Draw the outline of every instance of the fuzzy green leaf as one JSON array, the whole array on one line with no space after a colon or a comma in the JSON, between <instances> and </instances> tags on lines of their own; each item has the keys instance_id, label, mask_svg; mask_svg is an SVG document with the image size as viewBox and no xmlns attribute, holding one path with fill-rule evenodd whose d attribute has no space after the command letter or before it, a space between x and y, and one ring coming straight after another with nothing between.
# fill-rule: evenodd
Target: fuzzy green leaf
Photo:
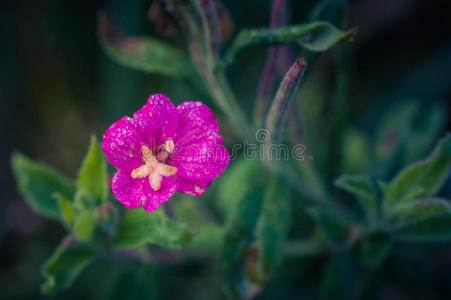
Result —
<instances>
[{"instance_id":1,"label":"fuzzy green leaf","mask_svg":"<svg viewBox=\"0 0 451 300\"><path fill-rule=\"evenodd\" d=\"M78 212L78 211L82 211L86 209L90 209L95 207L99 204L98 203L97 199L95 198L89 193L84 189L77 189L74 197L73 204L74 209Z\"/></svg>"},{"instance_id":2,"label":"fuzzy green leaf","mask_svg":"<svg viewBox=\"0 0 451 300\"><path fill-rule=\"evenodd\" d=\"M370 153L371 149L369 141L367 137L364 132L357 130L353 128L349 128L344 132L344 136L341 145L342 150L341 151L342 155L340 163L340 167L343 173L361 173L365 172L368 168L370 162L368 153Z\"/></svg>"},{"instance_id":3,"label":"fuzzy green leaf","mask_svg":"<svg viewBox=\"0 0 451 300\"><path fill-rule=\"evenodd\" d=\"M394 105L385 112L380 121L380 126L376 134L375 147L375 158L378 162L382 162L386 161L387 165L401 158L407 140L412 131L412 127L417 115L421 112L419 103L415 101L404 101Z\"/></svg>"},{"instance_id":4,"label":"fuzzy green leaf","mask_svg":"<svg viewBox=\"0 0 451 300\"><path fill-rule=\"evenodd\" d=\"M346 241L350 233L346 223L329 213L315 208L311 208L308 212L315 221L320 231L329 242L335 245L340 245Z\"/></svg>"},{"instance_id":5,"label":"fuzzy green leaf","mask_svg":"<svg viewBox=\"0 0 451 300\"><path fill-rule=\"evenodd\" d=\"M388 216L389 230L397 239L416 241L447 241L451 240L451 205L449 201L438 199L424 199L405 203L397 206L391 210Z\"/></svg>"},{"instance_id":6,"label":"fuzzy green leaf","mask_svg":"<svg viewBox=\"0 0 451 300\"><path fill-rule=\"evenodd\" d=\"M84 210L79 213L75 219L73 229L73 233L77 240L84 242L90 241L94 232L96 225L97 215L95 209L90 209L88 210Z\"/></svg>"},{"instance_id":7,"label":"fuzzy green leaf","mask_svg":"<svg viewBox=\"0 0 451 300\"><path fill-rule=\"evenodd\" d=\"M84 190L97 200L99 202L103 202L107 200L108 194L108 178L106 161L100 146L95 136L92 135L89 148L80 168L76 184L77 188Z\"/></svg>"},{"instance_id":8,"label":"fuzzy green leaf","mask_svg":"<svg viewBox=\"0 0 451 300\"><path fill-rule=\"evenodd\" d=\"M189 60L183 53L169 45L159 40L148 37L127 37L117 30L110 24L105 15L101 15L99 19L99 37L101 45L106 53L114 60L122 65L130 68L148 73L157 73L170 76L188 76L193 74L193 69Z\"/></svg>"},{"instance_id":9,"label":"fuzzy green leaf","mask_svg":"<svg viewBox=\"0 0 451 300\"><path fill-rule=\"evenodd\" d=\"M436 104L429 105L425 108L419 110L416 118L412 122L412 128L411 133L408 137L406 151L406 161L411 162L425 154L433 145L433 144L443 131L446 126L448 118L446 114L447 110L443 104L439 103L434 103Z\"/></svg>"},{"instance_id":10,"label":"fuzzy green leaf","mask_svg":"<svg viewBox=\"0 0 451 300\"><path fill-rule=\"evenodd\" d=\"M255 284L250 281L246 274L247 269L255 267L257 259L253 253L251 246L255 239L255 234L263 202L263 192L261 188L255 188L247 193L245 197L241 199L226 229L224 237L223 259L223 263L226 280L226 284L229 292L233 297L237 297L246 298L251 290L242 288L244 285L249 287Z\"/></svg>"},{"instance_id":11,"label":"fuzzy green leaf","mask_svg":"<svg viewBox=\"0 0 451 300\"><path fill-rule=\"evenodd\" d=\"M233 214L238 204L255 185L257 183L261 165L258 160L239 159L241 160L233 162L225 174L218 179L219 181L217 195L217 204L219 209L227 218Z\"/></svg>"},{"instance_id":12,"label":"fuzzy green leaf","mask_svg":"<svg viewBox=\"0 0 451 300\"><path fill-rule=\"evenodd\" d=\"M335 185L345 191L355 196L368 215L374 217L377 212L377 200L374 189L369 180L365 176L359 175L342 175L335 180Z\"/></svg>"},{"instance_id":13,"label":"fuzzy green leaf","mask_svg":"<svg viewBox=\"0 0 451 300\"><path fill-rule=\"evenodd\" d=\"M323 21L319 21L306 24L302 24L272 29L263 28L259 29L245 29L240 32L234 40L232 45L225 56L224 65L232 63L237 53L242 50L248 47L260 45L267 45L293 43L297 43L309 50L317 52L326 51L338 43L352 41L356 33L356 30L342 31L338 29L331 24Z\"/></svg>"},{"instance_id":14,"label":"fuzzy green leaf","mask_svg":"<svg viewBox=\"0 0 451 300\"><path fill-rule=\"evenodd\" d=\"M451 163L451 135L448 135L439 142L431 156L423 161L410 165L402 171L394 178L392 182L384 187L385 204L388 206L393 206L419 198L432 196L436 193L448 176Z\"/></svg>"},{"instance_id":15,"label":"fuzzy green leaf","mask_svg":"<svg viewBox=\"0 0 451 300\"><path fill-rule=\"evenodd\" d=\"M177 195L173 205L174 219L175 219L186 224L195 232L196 232L187 248L188 251L196 252L200 250L217 253L221 250L222 243L223 227L218 224L209 210L199 199L186 195Z\"/></svg>"},{"instance_id":16,"label":"fuzzy green leaf","mask_svg":"<svg viewBox=\"0 0 451 300\"><path fill-rule=\"evenodd\" d=\"M265 196L257 232L257 252L261 266L262 277L264 281L268 280L273 271L282 258L282 252L284 243L288 233L290 222L291 224L291 211L290 200L288 190L279 183L273 183L268 189Z\"/></svg>"},{"instance_id":17,"label":"fuzzy green leaf","mask_svg":"<svg viewBox=\"0 0 451 300\"><path fill-rule=\"evenodd\" d=\"M446 109L440 103L433 103L423 104L413 99L407 99L395 104L385 112L380 122L380 126L376 134L374 154L374 162L380 177L386 177L399 169L399 167L407 165L426 155L434 145L440 135L446 126Z\"/></svg>"},{"instance_id":18,"label":"fuzzy green leaf","mask_svg":"<svg viewBox=\"0 0 451 300\"><path fill-rule=\"evenodd\" d=\"M93 250L82 245L75 244L67 237L58 247L50 258L45 264L42 269L42 273L46 280L41 287L44 294L51 294L63 290L69 287L79 275L95 258L95 254Z\"/></svg>"},{"instance_id":19,"label":"fuzzy green leaf","mask_svg":"<svg viewBox=\"0 0 451 300\"><path fill-rule=\"evenodd\" d=\"M193 234L186 225L170 219L160 210L151 214L146 213L144 210L138 209L140 210L127 210L118 225L116 238L113 242L114 247L121 249L135 249L150 243L164 247L174 249L183 247L191 241Z\"/></svg>"},{"instance_id":20,"label":"fuzzy green leaf","mask_svg":"<svg viewBox=\"0 0 451 300\"><path fill-rule=\"evenodd\" d=\"M46 217L54 219L60 219L61 217L59 208L54 196L55 194L59 194L68 199L73 199L74 193L74 187L70 180L56 171L40 163L33 161L21 154L15 153L12 157L12 169L18 185L18 189L24 198L34 211Z\"/></svg>"},{"instance_id":21,"label":"fuzzy green leaf","mask_svg":"<svg viewBox=\"0 0 451 300\"><path fill-rule=\"evenodd\" d=\"M63 221L67 226L71 226L73 224L75 217L75 212L74 210L72 201L71 201L60 194L55 194L54 196L57 202L60 213L61 218Z\"/></svg>"}]
</instances>

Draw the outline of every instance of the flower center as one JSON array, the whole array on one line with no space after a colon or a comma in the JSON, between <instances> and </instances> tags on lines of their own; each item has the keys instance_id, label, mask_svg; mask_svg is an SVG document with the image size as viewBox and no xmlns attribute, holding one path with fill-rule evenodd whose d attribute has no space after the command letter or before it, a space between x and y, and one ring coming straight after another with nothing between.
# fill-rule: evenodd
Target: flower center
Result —
<instances>
[{"instance_id":1,"label":"flower center","mask_svg":"<svg viewBox=\"0 0 451 300\"><path fill-rule=\"evenodd\" d=\"M171 176L177 174L177 168L164 163L167 159L174 149L174 144L172 139L168 139L159 149L155 155L150 148L144 145L141 148L141 153L144 164L137 168L131 171L131 177L134 179L138 179L148 177L150 186L154 191L158 191L161 187L161 183L163 176Z\"/></svg>"}]
</instances>

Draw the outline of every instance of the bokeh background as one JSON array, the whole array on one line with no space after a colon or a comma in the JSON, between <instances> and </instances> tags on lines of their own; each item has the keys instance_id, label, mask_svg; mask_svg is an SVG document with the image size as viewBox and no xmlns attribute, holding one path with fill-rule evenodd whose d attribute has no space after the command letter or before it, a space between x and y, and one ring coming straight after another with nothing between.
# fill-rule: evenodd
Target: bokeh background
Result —
<instances>
[{"instance_id":1,"label":"bokeh background","mask_svg":"<svg viewBox=\"0 0 451 300\"><path fill-rule=\"evenodd\" d=\"M0 6L0 299L35 299L46 298L40 294L39 286L42 280L38 269L64 235L62 226L41 218L31 211L18 194L10 169L10 156L13 151L19 151L53 166L73 178L93 132L100 135L109 123L136 110L151 92L166 92L175 103L192 98L206 97L185 84L165 76L145 74L119 66L103 53L96 36L97 14L102 9L106 10L112 23L130 35L157 34L147 15L152 0L125 1L1 0ZM359 34L348 51L350 124L371 135L383 115L399 102L412 101L424 112L433 106L449 114L451 101L451 2L446 0L349 0L348 26L359 26ZM382 267L365 278L374 299L447 299L451 292L451 245L417 244L401 246ZM221 294L208 288L219 278L205 278L207 273L200 262L180 266L156 265L149 276L149 297L156 296L160 299L211 299ZM54 297L58 299L121 299L125 295L132 297L135 291L131 288L125 293L117 289L115 274L107 261L88 270L70 290ZM250 112L266 50L258 47L243 54L229 73L232 84L239 96L240 103ZM280 275L262 298L269 299L297 299L296 289L304 290L304 297L317 298L308 290L316 285L312 280L321 269L321 261L312 261ZM223 0L232 19L235 32L244 27L260 27L269 24L270 0ZM324 54L317 63L308 81L305 94L314 109L316 99L326 99L330 88L328 83L336 67L330 54ZM292 0L289 15L292 23L304 22L315 0ZM176 35L165 39L175 44L183 45L182 37ZM345 274L342 284L352 286L354 274ZM131 267L130 276L120 279L125 282L138 271ZM409 247L410 256L403 256L402 247ZM445 128L451 129L451 119L447 116ZM222 121L226 138L229 131L226 122ZM229 145L235 141L229 136L226 140ZM362 299L363 295L353 294L355 298ZM207 96L204 101L214 106Z\"/></svg>"}]
</instances>

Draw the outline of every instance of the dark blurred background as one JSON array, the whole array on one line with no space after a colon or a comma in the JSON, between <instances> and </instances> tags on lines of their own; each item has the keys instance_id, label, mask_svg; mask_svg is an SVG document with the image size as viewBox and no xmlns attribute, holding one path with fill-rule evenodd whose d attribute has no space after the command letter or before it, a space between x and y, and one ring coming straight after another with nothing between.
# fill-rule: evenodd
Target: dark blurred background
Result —
<instances>
[{"instance_id":1,"label":"dark blurred background","mask_svg":"<svg viewBox=\"0 0 451 300\"><path fill-rule=\"evenodd\" d=\"M17 193L9 165L12 151L19 151L54 166L70 177L74 177L92 132L100 135L109 123L141 106L149 94L159 91L166 92L176 104L187 98L200 96L184 88L184 84L160 75L148 75L119 66L103 53L96 38L97 13L102 9L106 10L112 23L130 35L155 34L155 30L147 18L151 0L128 1L1 0L0 7L0 185L2 197L0 203L0 299L39 299L41 278L39 268L65 233L62 226L45 220L33 213ZM351 0L347 25L359 27L359 34L350 48L350 89L349 102L351 123L357 127L370 130L383 111L400 99L415 98L425 108L434 103L441 103L441 107L449 111L451 100L451 2L446 0ZM401 267L386 266L383 273L378 273L373 276L385 282L383 294L391 295L391 299L424 299L428 297L449 298L451 287L451 256L448 252L443 260L431 262L421 257L422 245L416 245L419 259L400 261ZM230 78L239 95L244 107L250 108L266 49L254 49L250 60L245 54L232 70ZM228 9L236 31L244 27L259 27L268 25L271 4L270 0L222 1ZM59 295L56 299L99 299L108 288L108 263L96 267L101 275L86 275L69 291ZM194 280L203 276L202 271L189 266L177 278L165 269L158 273L159 295L164 299L176 295L169 291L180 282L191 284L193 289L207 288L194 285ZM290 15L293 24L305 21L309 11L316 1L306 0L292 0ZM327 78L334 66L325 54L316 65L314 76ZM439 273L426 276L417 271L419 267ZM173 37L171 41L182 45L180 37ZM292 278L303 279L295 274L287 274ZM446 250L442 247L438 247L438 254ZM315 272L315 266L310 266L309 272ZM405 271L401 277L395 270ZM403 293L407 285L412 291Z\"/></svg>"}]
</instances>

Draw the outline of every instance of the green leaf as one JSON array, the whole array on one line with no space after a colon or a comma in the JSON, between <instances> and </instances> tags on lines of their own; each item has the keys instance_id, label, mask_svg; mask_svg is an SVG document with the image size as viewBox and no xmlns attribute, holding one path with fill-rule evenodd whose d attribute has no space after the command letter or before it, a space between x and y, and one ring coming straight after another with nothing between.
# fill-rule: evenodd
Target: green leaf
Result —
<instances>
[{"instance_id":1,"label":"green leaf","mask_svg":"<svg viewBox=\"0 0 451 300\"><path fill-rule=\"evenodd\" d=\"M280 183L274 182L268 189L265 196L257 231L257 252L261 266L261 277L266 282L282 258L282 252L284 243L288 234L289 226L291 222L291 210L289 194L287 188Z\"/></svg>"},{"instance_id":2,"label":"green leaf","mask_svg":"<svg viewBox=\"0 0 451 300\"><path fill-rule=\"evenodd\" d=\"M175 219L186 224L196 233L193 237L187 248L195 253L199 251L208 251L215 254L219 253L222 245L223 227L218 224L217 223L214 217L204 203L198 199L187 195L176 195L176 199L173 202L174 219Z\"/></svg>"},{"instance_id":3,"label":"green leaf","mask_svg":"<svg viewBox=\"0 0 451 300\"><path fill-rule=\"evenodd\" d=\"M233 215L228 224L224 235L223 262L224 270L228 292L236 298L246 298L252 289L250 288L253 284L246 275L246 269L255 267L257 259L253 253L251 246L255 239L255 234L263 202L263 192L261 188L254 188L239 202ZM246 286L249 288L242 288Z\"/></svg>"},{"instance_id":4,"label":"green leaf","mask_svg":"<svg viewBox=\"0 0 451 300\"><path fill-rule=\"evenodd\" d=\"M331 24L326 22L319 21L310 23L271 29L264 28L258 29L242 29L233 42L225 57L224 62L225 65L232 63L237 53L242 50L248 47L260 45L267 45L293 43L297 43L309 50L317 52L325 51L337 44L341 42L347 42L352 41L356 33L355 29L347 31L342 31L338 29Z\"/></svg>"},{"instance_id":5,"label":"green leaf","mask_svg":"<svg viewBox=\"0 0 451 300\"><path fill-rule=\"evenodd\" d=\"M195 253L199 253L199 251L205 252L207 251L212 253L216 255L216 254L220 252L222 246L224 230L222 226L211 224L201 226L198 230L196 234L194 235L192 240L188 247L188 249Z\"/></svg>"},{"instance_id":6,"label":"green leaf","mask_svg":"<svg viewBox=\"0 0 451 300\"><path fill-rule=\"evenodd\" d=\"M372 233L364 238L359 244L357 250L358 259L360 263L367 267L372 268L379 266L386 257L389 254L393 244L393 240L389 235L381 233Z\"/></svg>"},{"instance_id":7,"label":"green leaf","mask_svg":"<svg viewBox=\"0 0 451 300\"><path fill-rule=\"evenodd\" d=\"M78 189L84 190L97 200L99 202L103 202L107 200L108 194L108 183L107 164L100 146L95 136L92 135L89 148L80 168L76 184Z\"/></svg>"},{"instance_id":8,"label":"green leaf","mask_svg":"<svg viewBox=\"0 0 451 300\"><path fill-rule=\"evenodd\" d=\"M85 268L94 260L95 254L93 250L82 245L74 244L70 237L63 240L63 241L58 247L50 258L45 264L42 269L42 273L46 280L41 287L44 294L51 294L68 288Z\"/></svg>"},{"instance_id":9,"label":"green leaf","mask_svg":"<svg viewBox=\"0 0 451 300\"><path fill-rule=\"evenodd\" d=\"M73 206L76 211L76 212L86 210L84 209L88 209L95 208L96 207L98 203L96 198L95 198L89 193L84 189L77 189L75 193L73 204Z\"/></svg>"},{"instance_id":10,"label":"green leaf","mask_svg":"<svg viewBox=\"0 0 451 300\"><path fill-rule=\"evenodd\" d=\"M84 242L87 242L91 240L94 230L96 226L97 216L96 212L93 208L88 210L84 210L79 213L76 218L74 224L73 229L73 233L77 240Z\"/></svg>"},{"instance_id":11,"label":"green leaf","mask_svg":"<svg viewBox=\"0 0 451 300\"><path fill-rule=\"evenodd\" d=\"M414 101L403 101L388 109L380 121L381 126L378 130L375 143L375 158L380 162L396 155L399 151L403 151L402 148L411 132L413 123L415 117L421 110L418 102Z\"/></svg>"},{"instance_id":12,"label":"green leaf","mask_svg":"<svg viewBox=\"0 0 451 300\"><path fill-rule=\"evenodd\" d=\"M340 163L342 172L347 173L360 173L365 172L368 168L370 162L368 153L372 152L371 151L370 145L367 137L364 132L351 128L345 131L343 140L341 146L342 150L341 151L342 155Z\"/></svg>"},{"instance_id":13,"label":"green leaf","mask_svg":"<svg viewBox=\"0 0 451 300\"><path fill-rule=\"evenodd\" d=\"M377 216L377 200L376 193L369 179L362 175L348 175L346 174L341 176L335 180L335 185L345 191L353 195L359 201L361 205L364 209L368 216L373 217L373 218Z\"/></svg>"},{"instance_id":14,"label":"green leaf","mask_svg":"<svg viewBox=\"0 0 451 300\"><path fill-rule=\"evenodd\" d=\"M183 194L177 194L174 199L172 208L174 215L174 219L175 219L186 224L191 228L195 229L202 226L202 225L215 223L215 220L208 209L203 202L196 198L189 195Z\"/></svg>"},{"instance_id":15,"label":"green leaf","mask_svg":"<svg viewBox=\"0 0 451 300\"><path fill-rule=\"evenodd\" d=\"M332 24L325 22L318 21L313 23L308 24L307 23L303 29L299 26L297 29L301 39L297 41L305 48L312 51L319 52L327 51L334 46L339 43L348 42L352 42L357 32L356 28L346 31L342 31L333 26ZM300 33L304 30L304 34ZM306 36L305 32L309 32Z\"/></svg>"},{"instance_id":16,"label":"green leaf","mask_svg":"<svg viewBox=\"0 0 451 300\"><path fill-rule=\"evenodd\" d=\"M117 62L122 65L130 68L148 73L157 73L170 76L189 76L193 74L193 68L188 58L181 52L169 45L159 40L148 37L127 37L113 27L109 22L104 14L101 14L99 20L99 27L98 25L100 43L106 53Z\"/></svg>"},{"instance_id":17,"label":"green leaf","mask_svg":"<svg viewBox=\"0 0 451 300\"><path fill-rule=\"evenodd\" d=\"M410 162L425 154L433 145L433 144L446 127L447 122L446 107L441 103L435 103L419 110L417 116L412 123L412 131L407 140L406 155L406 161Z\"/></svg>"},{"instance_id":18,"label":"green leaf","mask_svg":"<svg viewBox=\"0 0 451 300\"><path fill-rule=\"evenodd\" d=\"M427 111L420 109L419 102L410 100L400 102L395 104L385 112L379 123L381 124L376 135L374 150L374 163L377 169L378 177L387 177L391 176L400 169L400 167L412 163L406 160L408 149L414 146L408 143L413 137L413 127L417 116L423 111Z\"/></svg>"},{"instance_id":19,"label":"green leaf","mask_svg":"<svg viewBox=\"0 0 451 300\"><path fill-rule=\"evenodd\" d=\"M18 185L18 189L24 198L34 211L46 217L54 219L59 219L61 218L58 204L53 195L57 193L68 199L72 199L74 195L74 187L69 179L52 169L40 163L33 161L21 154L15 153L12 157L12 169Z\"/></svg>"},{"instance_id":20,"label":"green leaf","mask_svg":"<svg viewBox=\"0 0 451 300\"><path fill-rule=\"evenodd\" d=\"M409 241L447 241L451 240L451 205L449 201L438 199L426 199L409 202L396 206L388 215L389 231L398 239Z\"/></svg>"},{"instance_id":21,"label":"green leaf","mask_svg":"<svg viewBox=\"0 0 451 300\"><path fill-rule=\"evenodd\" d=\"M97 226L105 233L109 236L114 236L116 231L119 219L119 212L117 207L110 202L106 202L96 208L96 215L97 213L96 220Z\"/></svg>"},{"instance_id":22,"label":"green leaf","mask_svg":"<svg viewBox=\"0 0 451 300\"><path fill-rule=\"evenodd\" d=\"M233 162L226 172L219 180L217 194L217 204L219 209L226 217L226 219L233 214L237 206L250 190L254 188L258 181L258 175L261 174L261 163L257 160L240 159L240 160Z\"/></svg>"},{"instance_id":23,"label":"green leaf","mask_svg":"<svg viewBox=\"0 0 451 300\"><path fill-rule=\"evenodd\" d=\"M56 199L60 213L60 215L63 221L66 225L70 226L73 224L75 217L75 212L73 207L73 203L62 195L57 193L54 196Z\"/></svg>"},{"instance_id":24,"label":"green leaf","mask_svg":"<svg viewBox=\"0 0 451 300\"><path fill-rule=\"evenodd\" d=\"M329 242L335 245L342 245L348 238L350 231L347 226L348 224L339 219L335 216L329 213L315 208L312 208L307 211L315 221L320 231Z\"/></svg>"},{"instance_id":25,"label":"green leaf","mask_svg":"<svg viewBox=\"0 0 451 300\"><path fill-rule=\"evenodd\" d=\"M437 139L442 132L446 125L446 109L439 103L423 105L417 101L409 99L398 103L387 111L380 122L382 124L378 130L375 143L375 163L379 170L380 177L385 177L390 176L402 166L406 165L426 155L434 145Z\"/></svg>"},{"instance_id":26,"label":"green leaf","mask_svg":"<svg viewBox=\"0 0 451 300\"><path fill-rule=\"evenodd\" d=\"M117 235L113 243L114 247L121 249L136 249L149 243L158 245L164 247L174 249L180 248L186 246L191 240L193 234L186 225L170 219L160 210L151 214L146 213L144 210L138 209L136 210L127 210L124 215L118 226Z\"/></svg>"},{"instance_id":27,"label":"green leaf","mask_svg":"<svg viewBox=\"0 0 451 300\"><path fill-rule=\"evenodd\" d=\"M434 195L436 193L448 176L451 163L451 135L448 135L440 141L431 155L423 161L410 165L402 171L394 178L392 182L384 187L385 204L389 207L413 200L420 197L426 197Z\"/></svg>"}]
</instances>

